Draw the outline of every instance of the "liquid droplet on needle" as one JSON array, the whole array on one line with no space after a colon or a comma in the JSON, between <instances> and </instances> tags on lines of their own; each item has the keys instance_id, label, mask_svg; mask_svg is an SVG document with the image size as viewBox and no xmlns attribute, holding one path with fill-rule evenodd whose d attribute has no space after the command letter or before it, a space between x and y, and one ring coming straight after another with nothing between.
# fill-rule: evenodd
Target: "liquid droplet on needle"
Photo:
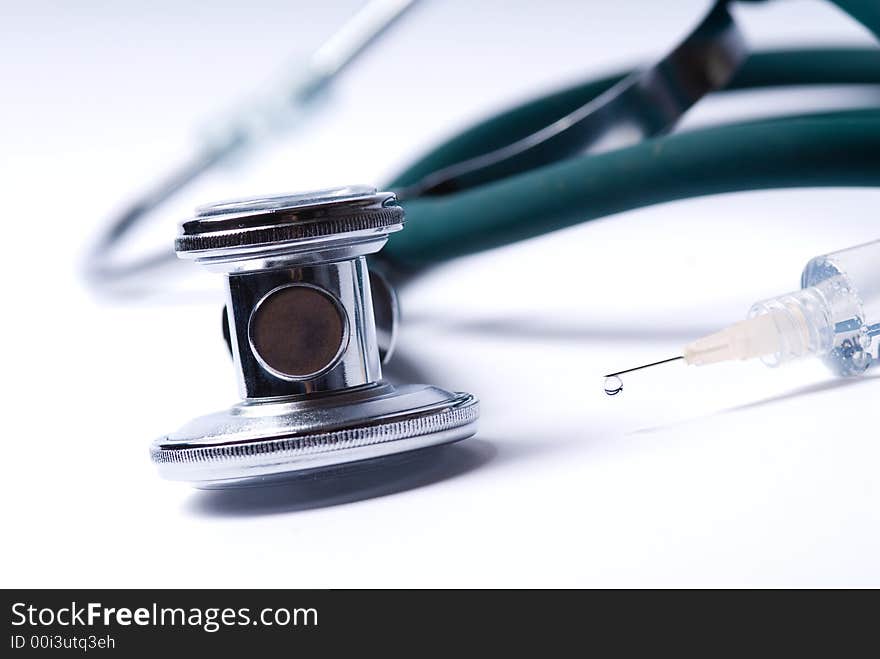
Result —
<instances>
[{"instance_id":1,"label":"liquid droplet on needle","mask_svg":"<svg viewBox=\"0 0 880 659\"><path fill-rule=\"evenodd\" d=\"M684 360L685 356L676 356L670 358L620 371L609 374L605 376L604 387L605 393L611 396L615 395L621 392L623 388L623 384L621 380L618 376L624 374L680 360Z\"/></svg>"},{"instance_id":2,"label":"liquid droplet on needle","mask_svg":"<svg viewBox=\"0 0 880 659\"><path fill-rule=\"evenodd\" d=\"M604 386L604 390L607 395L612 396L621 392L623 388L623 383L619 377L613 375L605 377Z\"/></svg>"}]
</instances>

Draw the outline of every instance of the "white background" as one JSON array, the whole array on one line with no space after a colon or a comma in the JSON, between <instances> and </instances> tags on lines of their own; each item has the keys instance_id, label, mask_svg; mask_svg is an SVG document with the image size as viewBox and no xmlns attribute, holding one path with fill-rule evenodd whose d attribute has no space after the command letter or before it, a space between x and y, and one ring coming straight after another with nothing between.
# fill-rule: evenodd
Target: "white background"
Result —
<instances>
[{"instance_id":1,"label":"white background","mask_svg":"<svg viewBox=\"0 0 880 659\"><path fill-rule=\"evenodd\" d=\"M0 14L0 180L3 241L3 382L1 586L41 586L809 586L880 585L880 443L876 424L877 376L837 382L814 362L771 371L756 363L699 369L673 365L627 377L625 393L609 399L601 391L601 373L672 355L687 341L743 316L753 300L796 288L801 267L812 256L880 237L877 190L814 190L728 195L640 210L444 266L403 292L405 318L399 360L389 374L476 393L484 405L479 436L435 454L433 461L368 477L231 494L199 492L158 478L147 456L150 441L193 417L235 402L234 375L219 334L220 277L199 275L196 294L145 302L109 300L88 291L80 274L86 248L103 221L186 151L198 126L308 53L358 6L358 2L128 2L4 2ZM477 118L563 84L654 58L682 36L705 8L706 2L461 2L427 2L345 75L321 112L290 138L272 145L251 168L225 171L160 220L141 243L169 244L178 222L194 204L238 195L387 180L412 157ZM738 10L752 45L870 44L869 35L824 1L793 1ZM876 101L849 90L733 97L701 105L684 128L731 116Z\"/></svg>"}]
</instances>

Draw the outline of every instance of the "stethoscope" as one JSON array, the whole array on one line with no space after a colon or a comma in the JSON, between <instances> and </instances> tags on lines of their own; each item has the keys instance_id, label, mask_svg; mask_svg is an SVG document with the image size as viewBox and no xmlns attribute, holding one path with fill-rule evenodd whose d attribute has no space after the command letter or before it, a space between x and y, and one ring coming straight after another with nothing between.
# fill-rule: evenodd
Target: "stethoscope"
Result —
<instances>
[{"instance_id":1,"label":"stethoscope","mask_svg":"<svg viewBox=\"0 0 880 659\"><path fill-rule=\"evenodd\" d=\"M382 191L364 185L301 194L245 199L202 207L181 227L175 246L177 254L225 275L227 284L225 333L236 367L242 401L226 411L199 418L153 443L152 456L163 476L205 487L226 487L331 473L342 466L465 439L475 433L479 406L474 396L423 385L396 386L383 381L381 366L392 354L398 316L393 284L434 263L517 241L614 213L671 200L733 191L806 186L872 186L880 183L880 109L857 109L768 118L668 134L685 112L709 92L782 86L880 83L880 49L804 49L749 54L725 0L718 0L682 43L651 68L588 81L515 108L468 129L411 165ZM90 277L103 286L126 280L172 260L174 254L163 253L124 263L110 260L117 243L177 191L268 132L279 107L306 104L414 3L410 1L374 1L317 53L306 76L279 96L269 110L228 124L227 131L114 221L91 258ZM880 4L869 0L832 0L837 6L880 37Z\"/></svg>"}]
</instances>

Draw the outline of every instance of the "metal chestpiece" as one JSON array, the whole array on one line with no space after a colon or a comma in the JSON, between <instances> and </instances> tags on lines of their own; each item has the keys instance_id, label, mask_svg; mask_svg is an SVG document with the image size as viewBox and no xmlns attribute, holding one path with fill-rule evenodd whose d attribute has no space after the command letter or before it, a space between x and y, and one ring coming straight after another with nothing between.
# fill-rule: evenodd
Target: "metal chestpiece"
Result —
<instances>
[{"instance_id":1,"label":"metal chestpiece","mask_svg":"<svg viewBox=\"0 0 880 659\"><path fill-rule=\"evenodd\" d=\"M229 202L200 208L195 218L182 224L182 233L175 242L179 257L192 259L228 275L227 309L232 353L238 370L241 397L253 399L330 391L372 383L382 378L366 255L379 251L390 233L403 229L404 211L396 204L394 195L359 186L304 194Z\"/></svg>"},{"instance_id":2,"label":"metal chestpiece","mask_svg":"<svg viewBox=\"0 0 880 659\"><path fill-rule=\"evenodd\" d=\"M183 223L176 244L177 253L227 275L227 321L242 401L229 410L202 417L154 443L151 455L165 478L191 481L201 487L222 487L261 482L336 465L462 439L473 434L479 406L473 396L422 385L394 386L382 381L381 360L392 351L397 308L391 287L378 279L380 300L374 305L366 256L381 249L390 233L403 229L404 213L394 195L361 185L302 194L240 200L201 207L195 218Z\"/></svg>"}]
</instances>

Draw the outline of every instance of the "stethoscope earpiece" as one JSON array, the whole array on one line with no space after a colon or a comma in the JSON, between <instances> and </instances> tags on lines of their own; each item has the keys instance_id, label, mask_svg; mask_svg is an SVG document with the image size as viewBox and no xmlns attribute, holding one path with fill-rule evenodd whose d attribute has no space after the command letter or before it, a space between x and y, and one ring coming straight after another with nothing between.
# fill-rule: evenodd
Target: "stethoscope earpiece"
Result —
<instances>
[{"instance_id":1,"label":"stethoscope earpiece","mask_svg":"<svg viewBox=\"0 0 880 659\"><path fill-rule=\"evenodd\" d=\"M396 318L396 301L388 281L381 280L379 314L383 322L378 334L366 256L380 251L390 233L403 229L404 213L393 194L360 185L305 194L238 200L200 208L193 219L184 223L176 242L178 256L196 261L227 275L227 328L243 400L228 410L201 417L153 443L152 456L164 477L210 488L254 484L350 462L369 459L463 439L474 434L479 410L475 397L423 385L394 386L381 380L382 353L391 354Z\"/></svg>"}]
</instances>

